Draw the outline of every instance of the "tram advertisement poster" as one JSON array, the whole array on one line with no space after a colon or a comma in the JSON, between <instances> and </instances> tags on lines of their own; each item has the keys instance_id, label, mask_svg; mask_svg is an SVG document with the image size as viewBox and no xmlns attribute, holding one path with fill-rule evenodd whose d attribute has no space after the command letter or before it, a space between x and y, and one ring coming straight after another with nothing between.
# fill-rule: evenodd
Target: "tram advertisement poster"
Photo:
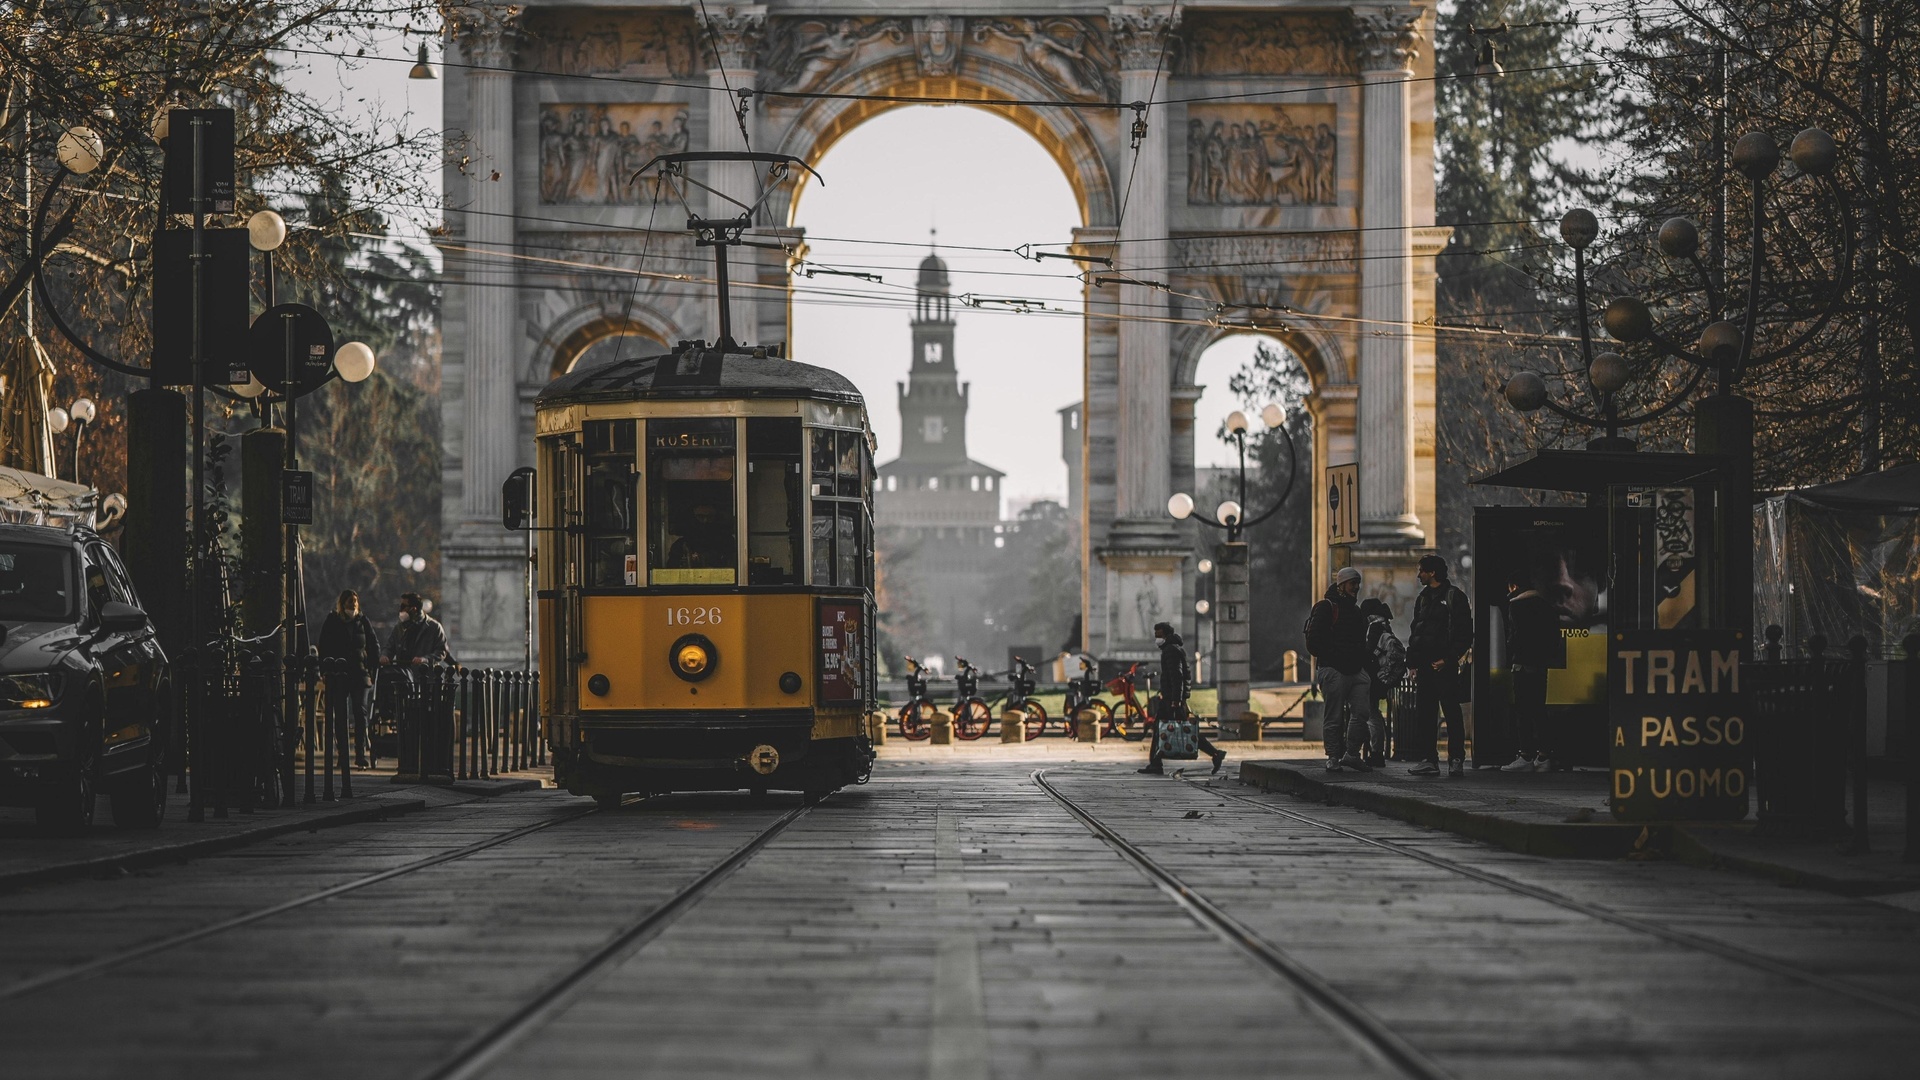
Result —
<instances>
[{"instance_id":1,"label":"tram advertisement poster","mask_svg":"<svg viewBox=\"0 0 1920 1080\"><path fill-rule=\"evenodd\" d=\"M864 631L861 624L863 607L860 603L823 601L819 605L820 620L819 641L819 697L825 703L859 703L862 699L862 688L865 682Z\"/></svg>"},{"instance_id":2,"label":"tram advertisement poster","mask_svg":"<svg viewBox=\"0 0 1920 1080\"><path fill-rule=\"evenodd\" d=\"M1629 629L1611 633L1608 665L1610 797L1613 815L1620 820L1740 820L1747 816L1752 756L1748 742L1747 699L1741 688L1741 663L1746 643L1742 632L1730 629Z\"/></svg>"}]
</instances>

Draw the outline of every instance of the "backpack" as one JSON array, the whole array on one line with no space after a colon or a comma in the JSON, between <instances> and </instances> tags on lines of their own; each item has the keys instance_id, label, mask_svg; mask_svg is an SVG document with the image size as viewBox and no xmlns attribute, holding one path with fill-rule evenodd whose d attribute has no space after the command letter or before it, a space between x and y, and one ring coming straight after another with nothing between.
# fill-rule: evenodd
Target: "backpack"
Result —
<instances>
[{"instance_id":1,"label":"backpack","mask_svg":"<svg viewBox=\"0 0 1920 1080\"><path fill-rule=\"evenodd\" d=\"M1339 616L1339 606L1324 598L1313 605L1303 626L1303 630L1309 655L1317 659L1322 659L1332 646L1331 636ZM1315 614L1325 605L1331 612L1331 618L1327 619L1317 629L1315 623Z\"/></svg>"},{"instance_id":2,"label":"backpack","mask_svg":"<svg viewBox=\"0 0 1920 1080\"><path fill-rule=\"evenodd\" d=\"M1408 669L1406 649L1391 629L1390 625L1382 620L1374 633L1372 652L1373 665L1379 681L1388 686L1397 686L1404 678Z\"/></svg>"}]
</instances>

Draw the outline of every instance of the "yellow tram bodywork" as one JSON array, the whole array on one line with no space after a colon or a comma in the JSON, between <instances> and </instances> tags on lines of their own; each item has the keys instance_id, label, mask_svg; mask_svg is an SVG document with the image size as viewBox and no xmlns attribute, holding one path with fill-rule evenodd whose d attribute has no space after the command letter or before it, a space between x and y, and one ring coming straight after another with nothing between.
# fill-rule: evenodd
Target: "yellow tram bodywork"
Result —
<instances>
[{"instance_id":1,"label":"yellow tram bodywork","mask_svg":"<svg viewBox=\"0 0 1920 1080\"><path fill-rule=\"evenodd\" d=\"M820 792L864 779L873 758L863 723L873 699L872 461L864 406L844 377L797 362L704 350L696 343L668 356L616 362L585 378L568 375L547 388L536 405L539 634L543 703L559 784L609 801L631 791L772 788ZM647 387L647 366L707 369L712 383ZM667 564L705 520L706 564ZM635 491L624 509L615 493L611 527L602 504L624 481ZM723 490L732 501L730 524L715 525L700 512L719 518ZM821 446L837 449L822 476ZM755 517L767 505L778 529ZM640 371L621 387L623 366ZM621 474L630 440L632 473Z\"/></svg>"}]
</instances>

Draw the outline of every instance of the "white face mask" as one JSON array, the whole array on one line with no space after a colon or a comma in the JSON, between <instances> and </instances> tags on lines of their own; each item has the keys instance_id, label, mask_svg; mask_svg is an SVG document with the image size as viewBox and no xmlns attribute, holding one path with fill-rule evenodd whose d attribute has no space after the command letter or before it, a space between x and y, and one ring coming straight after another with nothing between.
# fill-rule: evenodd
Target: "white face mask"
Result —
<instances>
[{"instance_id":1,"label":"white face mask","mask_svg":"<svg viewBox=\"0 0 1920 1080\"><path fill-rule=\"evenodd\" d=\"M1157 648L1158 647L1164 648L1168 641L1164 638L1157 637L1155 640Z\"/></svg>"},{"instance_id":2,"label":"white face mask","mask_svg":"<svg viewBox=\"0 0 1920 1080\"><path fill-rule=\"evenodd\" d=\"M406 610L399 611L398 620L403 623L410 619L410 612Z\"/></svg>"}]
</instances>

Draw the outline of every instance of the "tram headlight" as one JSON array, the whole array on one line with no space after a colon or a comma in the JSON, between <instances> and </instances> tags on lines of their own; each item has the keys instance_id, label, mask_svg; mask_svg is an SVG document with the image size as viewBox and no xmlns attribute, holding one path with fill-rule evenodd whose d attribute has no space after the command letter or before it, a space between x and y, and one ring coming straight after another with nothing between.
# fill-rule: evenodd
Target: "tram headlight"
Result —
<instances>
[{"instance_id":1,"label":"tram headlight","mask_svg":"<svg viewBox=\"0 0 1920 1080\"><path fill-rule=\"evenodd\" d=\"M678 639L671 647L669 657L670 665L677 676L689 682L698 682L709 676L717 665L717 652L712 642L703 635L689 634Z\"/></svg>"}]
</instances>

